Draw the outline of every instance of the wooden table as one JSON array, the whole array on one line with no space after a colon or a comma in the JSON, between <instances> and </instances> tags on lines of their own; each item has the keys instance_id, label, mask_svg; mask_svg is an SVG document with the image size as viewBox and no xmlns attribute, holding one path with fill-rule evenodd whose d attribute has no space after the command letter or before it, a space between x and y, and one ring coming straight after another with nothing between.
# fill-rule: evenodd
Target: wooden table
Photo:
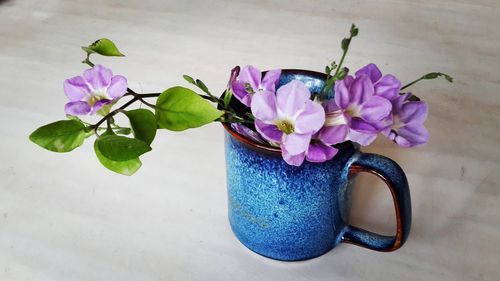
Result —
<instances>
[{"instance_id":1,"label":"wooden table","mask_svg":"<svg viewBox=\"0 0 500 281\"><path fill-rule=\"evenodd\" d=\"M152 1L103 0L99 1L11 1L0 1L0 117L2 121L0 155L0 280L387 280L500 280L500 4L497 0L415 1ZM95 58L99 62L128 77L131 87L140 92L161 91L175 85L186 85L181 74L199 77L215 92L222 92L233 65L252 64L262 69L278 68L301 68L321 71L328 62L340 56L339 44L353 21L360 27L360 36L354 40L346 62L353 70L371 62L377 63L385 73L395 73L404 83L432 70L452 74L456 81L452 85L443 80L423 82L412 87L413 92L429 103L430 113L427 123L432 138L426 146L408 150L381 139L366 150L392 157L404 168L410 181L413 206L413 224L410 238L404 247L394 253L380 253L349 245L342 245L322 257L304 262L284 263L262 258L243 247L231 233L227 219L222 127L218 124L180 133L161 131L153 145L153 152L144 156L142 169L133 177L115 175L101 167L94 156L91 142L69 154L52 154L29 143L28 134L40 125L64 118L62 81L85 70L81 47L100 37L112 38L125 54L126 58ZM395 223L389 191L371 176L362 175L357 185L352 218L353 224L383 233L392 233Z\"/></svg>"}]
</instances>

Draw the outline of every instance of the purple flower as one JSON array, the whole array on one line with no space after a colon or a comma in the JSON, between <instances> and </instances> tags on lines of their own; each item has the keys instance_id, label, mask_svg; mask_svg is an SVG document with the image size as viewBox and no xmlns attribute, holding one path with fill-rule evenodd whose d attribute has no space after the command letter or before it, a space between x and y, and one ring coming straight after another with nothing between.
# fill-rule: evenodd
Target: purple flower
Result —
<instances>
[{"instance_id":1,"label":"purple flower","mask_svg":"<svg viewBox=\"0 0 500 281\"><path fill-rule=\"evenodd\" d=\"M422 101L410 101L411 93L400 95L392 101L393 106L392 115L392 126L382 131L383 134L402 147L412 147L418 145L424 144L428 141L429 135L423 124L426 119L428 112L428 107L426 103Z\"/></svg>"},{"instance_id":2,"label":"purple flower","mask_svg":"<svg viewBox=\"0 0 500 281\"><path fill-rule=\"evenodd\" d=\"M83 76L76 76L64 81L64 92L70 101L65 106L65 113L73 115L79 115L94 114L100 110L106 108L105 105L110 105L125 94L127 87L127 79L119 74L114 76L111 70L101 65L97 65L92 68L84 71Z\"/></svg>"},{"instance_id":3,"label":"purple flower","mask_svg":"<svg viewBox=\"0 0 500 281\"><path fill-rule=\"evenodd\" d=\"M424 144L428 141L429 135L423 124L427 116L428 110L427 104L422 101L410 101L411 93L402 95L399 94L401 83L395 76L389 74L383 76L378 68L375 64L369 64L356 72L356 76L365 75L369 76L374 86L375 95L383 97L392 102L392 113L381 123L389 124L389 127L383 129L382 133L401 146L406 147L412 147L416 145Z\"/></svg>"},{"instance_id":4,"label":"purple flower","mask_svg":"<svg viewBox=\"0 0 500 281\"><path fill-rule=\"evenodd\" d=\"M327 102L325 106L326 116L325 125L319 134L319 138L325 145L331 145L348 140L354 141L365 146L373 142L379 132L388 127L384 119L390 114L392 107L391 102L384 97L376 95L376 89L369 75L361 73L355 77L349 76L335 83L335 99Z\"/></svg>"},{"instance_id":5,"label":"purple flower","mask_svg":"<svg viewBox=\"0 0 500 281\"><path fill-rule=\"evenodd\" d=\"M252 66L248 65L248 66L243 67L239 73L238 80L233 82L232 83L232 89L234 96L246 106L251 106L252 96L257 93L264 92L274 93L277 84L281 73L281 69L272 70L268 71L263 78L260 70Z\"/></svg>"},{"instance_id":6,"label":"purple flower","mask_svg":"<svg viewBox=\"0 0 500 281\"><path fill-rule=\"evenodd\" d=\"M258 133L252 130L246 126L242 124L238 123L231 123L231 128L235 130L237 133L250 139L258 143L266 143L266 141L262 139Z\"/></svg>"},{"instance_id":7,"label":"purple flower","mask_svg":"<svg viewBox=\"0 0 500 281\"><path fill-rule=\"evenodd\" d=\"M309 147L306 153L306 159L310 162L319 162L319 163L327 161L331 159L337 154L338 151L339 150L329 145L324 143L323 141L319 139L317 132L313 137Z\"/></svg>"},{"instance_id":8,"label":"purple flower","mask_svg":"<svg viewBox=\"0 0 500 281\"><path fill-rule=\"evenodd\" d=\"M306 86L298 80L294 80L278 89L276 95L271 91L261 91L256 93L253 97L251 104L251 111L256 118L255 125L258 132L267 140L273 142L280 144L283 158L289 165L300 166L306 157L312 157L313 160L323 156L317 156L321 153L322 145L310 147L310 143L313 136L323 125L325 120L325 113L323 107L319 104L310 100L311 93ZM330 155L331 151L323 153Z\"/></svg>"},{"instance_id":9,"label":"purple flower","mask_svg":"<svg viewBox=\"0 0 500 281\"><path fill-rule=\"evenodd\" d=\"M229 88L231 88L233 83L235 82L240 72L240 68L239 66L235 66L231 71L230 77L227 86Z\"/></svg>"},{"instance_id":10,"label":"purple flower","mask_svg":"<svg viewBox=\"0 0 500 281\"><path fill-rule=\"evenodd\" d=\"M375 95L383 97L389 100L392 100L398 97L401 86L401 82L393 75L389 74L382 76L381 72L375 64L371 63L356 71L356 77L363 75L367 75L370 79L373 84Z\"/></svg>"}]
</instances>

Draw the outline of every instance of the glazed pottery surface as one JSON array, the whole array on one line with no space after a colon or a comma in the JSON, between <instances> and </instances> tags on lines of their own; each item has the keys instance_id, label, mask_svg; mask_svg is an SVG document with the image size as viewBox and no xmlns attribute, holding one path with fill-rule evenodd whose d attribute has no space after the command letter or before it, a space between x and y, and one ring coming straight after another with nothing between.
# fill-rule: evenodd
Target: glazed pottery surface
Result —
<instances>
[{"instance_id":1,"label":"glazed pottery surface","mask_svg":"<svg viewBox=\"0 0 500 281\"><path fill-rule=\"evenodd\" d=\"M254 142L240 135L225 124L225 141L229 219L233 232L242 243L254 252L273 259L289 261L309 259L326 253L341 242L346 242L381 251L391 251L401 247L408 237L411 223L411 204L407 181L403 171L394 161L379 155L362 153L357 146L350 142L340 144L338 154L332 159L323 163L315 163L305 162L299 167L289 165L283 161L279 149ZM397 223L397 233L393 236L386 236L373 233L348 225L352 186L355 174L362 171L370 172L378 176L387 183L394 200ZM324 74L298 70L284 70L280 79L279 86L295 79L303 81L313 93L319 91L324 82Z\"/></svg>"}]
</instances>

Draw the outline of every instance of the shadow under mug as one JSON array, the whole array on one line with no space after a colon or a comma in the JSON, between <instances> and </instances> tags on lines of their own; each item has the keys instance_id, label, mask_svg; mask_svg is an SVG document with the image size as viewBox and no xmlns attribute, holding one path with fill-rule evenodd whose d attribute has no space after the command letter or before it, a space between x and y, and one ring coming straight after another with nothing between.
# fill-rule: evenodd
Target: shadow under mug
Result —
<instances>
[{"instance_id":1,"label":"shadow under mug","mask_svg":"<svg viewBox=\"0 0 500 281\"><path fill-rule=\"evenodd\" d=\"M406 177L400 166L390 159L379 155L360 152L359 147L351 142L346 142L337 146L339 152L334 158L323 163L315 163L305 162L299 167L289 165L282 159L280 149L258 143L237 133L228 124L224 124L225 132L225 147L227 178L229 221L234 234L249 249L261 255L277 260L290 261L310 259L324 254L342 242L349 243L380 251L392 251L401 247L408 237L411 225L411 200ZM355 175L360 172L368 172L376 175L386 183L392 195L396 212L397 228L395 236L388 236L377 234L352 226L348 222L352 187ZM318 92L324 83L325 74L301 70L283 70L277 87L297 78L306 84L312 92Z\"/></svg>"}]
</instances>

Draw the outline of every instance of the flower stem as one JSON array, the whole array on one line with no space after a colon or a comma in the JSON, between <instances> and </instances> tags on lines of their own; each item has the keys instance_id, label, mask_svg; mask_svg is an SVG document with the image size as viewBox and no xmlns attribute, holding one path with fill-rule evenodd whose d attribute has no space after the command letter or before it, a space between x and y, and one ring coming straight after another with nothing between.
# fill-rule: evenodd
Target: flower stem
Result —
<instances>
[{"instance_id":1,"label":"flower stem","mask_svg":"<svg viewBox=\"0 0 500 281\"><path fill-rule=\"evenodd\" d=\"M342 69L342 66L349 48L352 38L358 35L358 28L352 23L350 30L350 35L348 38L344 38L341 43L341 47L343 51L341 58L338 65L336 65L335 72L332 77L331 73L332 69L328 68L329 69L325 83L322 88L319 95L320 98L325 98L334 86L336 80L340 80L344 78L347 74L348 70L347 68Z\"/></svg>"},{"instance_id":2,"label":"flower stem","mask_svg":"<svg viewBox=\"0 0 500 281\"><path fill-rule=\"evenodd\" d=\"M154 109L157 107L153 104L145 100L147 98L159 97L162 93L152 93L140 94L136 92L129 88L127 88L127 91L124 96L132 96L133 98L124 104L120 107L112 111L107 114L95 124L89 126L89 128L97 134L99 129L103 129L99 126L106 122L108 131L111 125L113 125L111 121L113 117L120 112L124 112L126 108L137 101L139 101L148 106ZM222 100L211 94L204 84L200 80L196 80L191 83L195 85L208 95L199 94L199 96L207 100L218 104L222 109L227 116L227 120L224 116L215 121L221 122L238 123L246 123L253 124L253 120L247 120L246 118L238 116L230 106L225 104ZM90 61L90 55L91 54L87 53L86 59L81 62L88 65L92 68L96 65Z\"/></svg>"},{"instance_id":3,"label":"flower stem","mask_svg":"<svg viewBox=\"0 0 500 281\"><path fill-rule=\"evenodd\" d=\"M144 100L146 98L150 98L157 97L161 95L161 93L149 93L141 94L137 93L129 88L127 88L127 93L123 96L132 96L133 98L129 101L118 108L110 112L95 124L90 126L91 129L97 132L98 129L103 129L99 127L99 126L111 119L115 115L122 112L129 106L137 101L140 101L145 104L153 108L156 106ZM233 111L229 108L230 109L223 109L228 118L226 119L222 118L215 121L234 123L244 123L253 124L254 121L243 118L239 116ZM203 98L211 101L212 97L205 95L199 95Z\"/></svg>"},{"instance_id":4,"label":"flower stem","mask_svg":"<svg viewBox=\"0 0 500 281\"><path fill-rule=\"evenodd\" d=\"M90 126L90 128L94 130L99 127L99 126L118 113L121 112L130 105L140 99L137 97L133 97L132 99L117 109L114 110L110 112L106 115L103 118L93 125Z\"/></svg>"},{"instance_id":5,"label":"flower stem","mask_svg":"<svg viewBox=\"0 0 500 281\"><path fill-rule=\"evenodd\" d=\"M129 88L127 88L127 94L137 98L140 101L146 105L154 109L156 106L155 105L148 102L144 100L144 96L140 94L137 93ZM151 96L147 96L150 97L157 97L161 94L160 93L156 93Z\"/></svg>"},{"instance_id":6,"label":"flower stem","mask_svg":"<svg viewBox=\"0 0 500 281\"><path fill-rule=\"evenodd\" d=\"M432 73L428 73L417 79L407 84L400 89L401 90L403 90L422 80L429 80L434 79L438 77L442 76L448 81L451 83L453 82L453 77L445 73L437 72L430 72Z\"/></svg>"},{"instance_id":7,"label":"flower stem","mask_svg":"<svg viewBox=\"0 0 500 281\"><path fill-rule=\"evenodd\" d=\"M94 63L93 64L90 60L90 53L87 53L87 55L85 59L85 60L82 61L82 63L84 63L90 66L90 67L94 67L95 66Z\"/></svg>"},{"instance_id":8,"label":"flower stem","mask_svg":"<svg viewBox=\"0 0 500 281\"><path fill-rule=\"evenodd\" d=\"M348 42L347 46L343 52L343 53L340 60L335 72L333 76L334 78L337 75L340 70L343 63L345 59L350 43L352 37L349 37L349 44Z\"/></svg>"}]
</instances>

